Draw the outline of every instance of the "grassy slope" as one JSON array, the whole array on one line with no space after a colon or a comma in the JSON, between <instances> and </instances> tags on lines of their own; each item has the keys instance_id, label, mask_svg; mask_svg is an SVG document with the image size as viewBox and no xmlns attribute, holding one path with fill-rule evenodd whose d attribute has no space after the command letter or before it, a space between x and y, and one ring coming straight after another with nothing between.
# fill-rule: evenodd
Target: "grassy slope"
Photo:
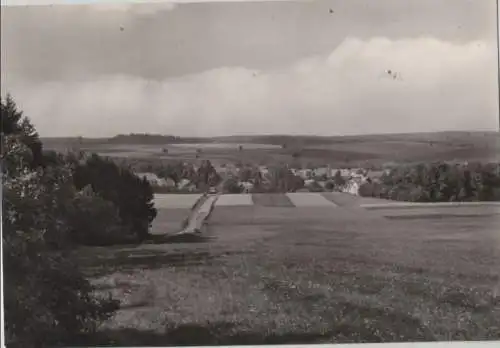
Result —
<instances>
[{"instance_id":1,"label":"grassy slope","mask_svg":"<svg viewBox=\"0 0 500 348\"><path fill-rule=\"evenodd\" d=\"M122 279L121 283L112 286L114 292L125 296L128 308L120 312L107 327L106 337L96 337L100 344L113 336L116 344L137 345L200 344L254 344L400 341L464 339L499 339L500 307L499 297L500 240L496 231L496 220L488 218L401 222L382 219L375 213L337 208L333 210L261 207L245 208L216 208L209 225L210 239L201 243L143 246L128 250L104 249L82 252L82 263L97 266L86 269L93 275L115 272L113 277Z\"/></svg>"}]
</instances>

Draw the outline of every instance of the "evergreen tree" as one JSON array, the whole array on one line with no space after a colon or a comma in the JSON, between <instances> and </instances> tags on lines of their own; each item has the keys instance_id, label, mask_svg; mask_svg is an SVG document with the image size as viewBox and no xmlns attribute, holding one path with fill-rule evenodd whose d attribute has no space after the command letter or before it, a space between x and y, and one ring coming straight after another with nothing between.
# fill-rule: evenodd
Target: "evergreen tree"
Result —
<instances>
[{"instance_id":1,"label":"evergreen tree","mask_svg":"<svg viewBox=\"0 0 500 348\"><path fill-rule=\"evenodd\" d=\"M23 112L17 108L17 106L11 95L7 94L6 99L0 98L0 116L2 132L2 136L13 135L20 135L19 140L29 148L31 152L31 156L33 157L31 167L34 168L43 164L42 148L42 144L39 138L39 136L28 117L23 116Z\"/></svg>"}]
</instances>

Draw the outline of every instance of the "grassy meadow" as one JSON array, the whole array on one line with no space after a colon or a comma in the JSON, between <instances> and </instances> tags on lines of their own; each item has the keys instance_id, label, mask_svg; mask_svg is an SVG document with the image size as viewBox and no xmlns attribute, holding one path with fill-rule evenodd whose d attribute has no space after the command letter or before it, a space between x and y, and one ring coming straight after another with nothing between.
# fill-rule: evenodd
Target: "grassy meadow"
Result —
<instances>
[{"instance_id":1,"label":"grassy meadow","mask_svg":"<svg viewBox=\"0 0 500 348\"><path fill-rule=\"evenodd\" d=\"M282 344L345 342L368 342L499 339L500 307L500 240L497 233L495 217L424 219L411 220L411 226L404 220L387 220L376 212L361 213L354 209L337 209L273 207L225 207L216 209L209 221L207 237L194 243L186 243L80 250L81 263L102 291L110 291L122 300L123 307L114 318L101 329L102 336L94 337L94 344L114 343L120 345Z\"/></svg>"}]
</instances>

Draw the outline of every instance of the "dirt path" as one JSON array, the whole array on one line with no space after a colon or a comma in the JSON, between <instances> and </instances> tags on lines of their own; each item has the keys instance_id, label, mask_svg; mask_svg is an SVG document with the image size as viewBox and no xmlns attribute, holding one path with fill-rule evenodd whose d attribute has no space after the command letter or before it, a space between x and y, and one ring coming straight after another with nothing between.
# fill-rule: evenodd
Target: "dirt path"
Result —
<instances>
[{"instance_id":1,"label":"dirt path","mask_svg":"<svg viewBox=\"0 0 500 348\"><path fill-rule=\"evenodd\" d=\"M218 195L208 195L193 211L188 220L188 223L185 229L179 233L191 233L201 231L202 226L204 222L210 214L213 206L218 198Z\"/></svg>"}]
</instances>

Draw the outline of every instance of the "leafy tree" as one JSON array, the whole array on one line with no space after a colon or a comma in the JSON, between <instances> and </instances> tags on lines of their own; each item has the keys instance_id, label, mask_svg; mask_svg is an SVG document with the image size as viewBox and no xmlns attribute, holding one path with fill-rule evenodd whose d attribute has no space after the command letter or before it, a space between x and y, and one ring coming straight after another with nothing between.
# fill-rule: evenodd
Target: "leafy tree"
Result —
<instances>
[{"instance_id":1,"label":"leafy tree","mask_svg":"<svg viewBox=\"0 0 500 348\"><path fill-rule=\"evenodd\" d=\"M234 194L238 194L243 192L244 188L238 182L236 178L229 178L224 182L223 189L226 192Z\"/></svg>"},{"instance_id":2,"label":"leafy tree","mask_svg":"<svg viewBox=\"0 0 500 348\"><path fill-rule=\"evenodd\" d=\"M334 182L332 181L328 181L327 183L326 181L325 188L326 189L329 191L330 191L334 190L335 186Z\"/></svg>"},{"instance_id":3,"label":"leafy tree","mask_svg":"<svg viewBox=\"0 0 500 348\"><path fill-rule=\"evenodd\" d=\"M54 151L44 151L46 150L42 151L42 157L43 157L42 161L44 166L48 167L59 166L63 166L65 163L65 159L63 155Z\"/></svg>"},{"instance_id":4,"label":"leafy tree","mask_svg":"<svg viewBox=\"0 0 500 348\"><path fill-rule=\"evenodd\" d=\"M303 179L300 177L295 175L289 171L288 170L287 179L289 181L288 188L288 192L294 192L303 188L304 188L305 183Z\"/></svg>"},{"instance_id":5,"label":"leafy tree","mask_svg":"<svg viewBox=\"0 0 500 348\"><path fill-rule=\"evenodd\" d=\"M254 176L254 174L251 167L245 167L241 169L238 174L240 180L244 182L246 182L251 181Z\"/></svg>"},{"instance_id":6,"label":"leafy tree","mask_svg":"<svg viewBox=\"0 0 500 348\"><path fill-rule=\"evenodd\" d=\"M209 160L205 160L202 164L198 169L196 176L195 182L198 188L205 188L209 186L213 186L217 185L220 181L220 177L213 166Z\"/></svg>"},{"instance_id":7,"label":"leafy tree","mask_svg":"<svg viewBox=\"0 0 500 348\"><path fill-rule=\"evenodd\" d=\"M301 178L293 174L290 169L285 166L278 166L271 169L271 183L270 192L294 192L304 187L304 180Z\"/></svg>"},{"instance_id":8,"label":"leafy tree","mask_svg":"<svg viewBox=\"0 0 500 348\"><path fill-rule=\"evenodd\" d=\"M334 184L336 188L344 186L346 182L344 178L342 176L340 172L341 171L337 171L334 176L333 181Z\"/></svg>"},{"instance_id":9,"label":"leafy tree","mask_svg":"<svg viewBox=\"0 0 500 348\"><path fill-rule=\"evenodd\" d=\"M33 170L33 152L24 142L23 135L2 135L3 227L2 235L4 260L3 267L4 281L5 324L6 344L25 347L67 344L83 333L95 331L100 322L110 317L118 307L118 302L108 299L100 299L92 296L93 288L83 276L67 249L70 245L67 206L71 204L75 191L71 181L71 170L66 166L58 166L45 170Z\"/></svg>"},{"instance_id":10,"label":"leafy tree","mask_svg":"<svg viewBox=\"0 0 500 348\"><path fill-rule=\"evenodd\" d=\"M167 179L168 178L172 179L175 183L176 184L178 184L183 177L184 171L184 166L182 162L178 161L178 162L167 164L166 166L162 166L156 171L155 172L159 177Z\"/></svg>"}]
</instances>

